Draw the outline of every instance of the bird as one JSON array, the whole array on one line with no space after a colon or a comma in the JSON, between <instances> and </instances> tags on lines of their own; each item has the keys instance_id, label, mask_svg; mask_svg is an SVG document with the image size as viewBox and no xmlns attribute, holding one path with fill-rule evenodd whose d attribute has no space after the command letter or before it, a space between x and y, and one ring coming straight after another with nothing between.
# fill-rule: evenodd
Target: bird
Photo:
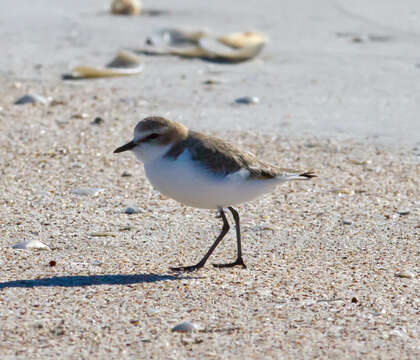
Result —
<instances>
[{"instance_id":1,"label":"bird","mask_svg":"<svg viewBox=\"0 0 420 360\"><path fill-rule=\"evenodd\" d=\"M223 223L221 232L203 258L196 265L187 266L171 267L171 271L180 272L195 271L201 269L215 249L230 229L225 210L230 210L235 223L237 254L235 262L212 265L218 268L228 268L238 266L246 268L242 253L240 222L239 213L233 206L250 201L266 193L274 190L278 184L293 180L308 180L316 177L314 170L302 171L293 170L271 165L219 138L191 130L182 124L159 116L149 116L138 122L134 129L133 139L124 145L115 149L114 153L130 151L143 163L146 176L154 188L164 195L188 206L205 209L213 209L217 210Z\"/></svg>"}]
</instances>

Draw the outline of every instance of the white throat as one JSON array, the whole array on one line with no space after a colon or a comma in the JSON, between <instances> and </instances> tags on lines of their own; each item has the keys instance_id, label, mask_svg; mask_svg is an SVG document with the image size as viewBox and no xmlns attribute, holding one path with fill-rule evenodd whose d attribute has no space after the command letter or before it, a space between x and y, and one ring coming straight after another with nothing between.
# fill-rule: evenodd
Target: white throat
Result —
<instances>
[{"instance_id":1,"label":"white throat","mask_svg":"<svg viewBox=\"0 0 420 360\"><path fill-rule=\"evenodd\" d=\"M160 159L168 152L172 145L171 143L167 145L157 145L145 143L141 143L132 149L132 151L137 158L139 160L146 164Z\"/></svg>"}]
</instances>

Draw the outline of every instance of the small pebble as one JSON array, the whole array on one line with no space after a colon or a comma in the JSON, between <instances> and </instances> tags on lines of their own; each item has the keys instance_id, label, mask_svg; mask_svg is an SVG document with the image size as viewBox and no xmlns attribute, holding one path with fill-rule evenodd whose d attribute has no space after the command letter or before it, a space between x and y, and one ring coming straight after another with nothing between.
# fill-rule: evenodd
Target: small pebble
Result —
<instances>
[{"instance_id":1,"label":"small pebble","mask_svg":"<svg viewBox=\"0 0 420 360\"><path fill-rule=\"evenodd\" d=\"M112 14L121 15L137 15L141 12L141 8L142 6L140 1L138 0L113 0L111 6L111 12Z\"/></svg>"},{"instance_id":2,"label":"small pebble","mask_svg":"<svg viewBox=\"0 0 420 360\"><path fill-rule=\"evenodd\" d=\"M186 333L191 332L195 330L197 330L197 326L194 324L190 322L183 322L173 327L171 331L174 332Z\"/></svg>"},{"instance_id":3,"label":"small pebble","mask_svg":"<svg viewBox=\"0 0 420 360\"><path fill-rule=\"evenodd\" d=\"M408 271L403 271L395 273L395 277L410 279L414 278L414 274Z\"/></svg>"},{"instance_id":4,"label":"small pebble","mask_svg":"<svg viewBox=\"0 0 420 360\"><path fill-rule=\"evenodd\" d=\"M16 244L12 246L12 248L17 249L32 249L47 250L51 250L48 246L41 242L37 240L31 240L27 241L23 241Z\"/></svg>"},{"instance_id":5,"label":"small pebble","mask_svg":"<svg viewBox=\"0 0 420 360\"><path fill-rule=\"evenodd\" d=\"M140 209L136 207L127 207L124 211L125 214L136 214L140 212Z\"/></svg>"},{"instance_id":6,"label":"small pebble","mask_svg":"<svg viewBox=\"0 0 420 360\"><path fill-rule=\"evenodd\" d=\"M102 188L77 188L72 190L72 193L77 195L86 196L95 196L104 191L104 189Z\"/></svg>"},{"instance_id":7,"label":"small pebble","mask_svg":"<svg viewBox=\"0 0 420 360\"><path fill-rule=\"evenodd\" d=\"M91 123L93 125L100 125L104 123L104 119L100 117L96 117Z\"/></svg>"},{"instance_id":8,"label":"small pebble","mask_svg":"<svg viewBox=\"0 0 420 360\"><path fill-rule=\"evenodd\" d=\"M203 84L208 85L213 85L222 83L222 81L221 80L211 79L207 79L209 80L205 80L203 83Z\"/></svg>"},{"instance_id":9,"label":"small pebble","mask_svg":"<svg viewBox=\"0 0 420 360\"><path fill-rule=\"evenodd\" d=\"M67 102L63 100L58 100L55 99L51 100L51 101L49 105L52 106L63 105L67 105Z\"/></svg>"},{"instance_id":10,"label":"small pebble","mask_svg":"<svg viewBox=\"0 0 420 360\"><path fill-rule=\"evenodd\" d=\"M33 95L27 94L15 101L14 105L20 105L32 103L40 103L45 104L48 102L47 99L41 96L34 94L36 95Z\"/></svg>"},{"instance_id":11,"label":"small pebble","mask_svg":"<svg viewBox=\"0 0 420 360\"><path fill-rule=\"evenodd\" d=\"M248 105L252 104L256 104L260 102L260 99L257 97L243 97L235 99L235 103L240 104L244 104Z\"/></svg>"},{"instance_id":12,"label":"small pebble","mask_svg":"<svg viewBox=\"0 0 420 360\"><path fill-rule=\"evenodd\" d=\"M78 114L74 114L70 117L73 119L84 119L88 117L88 114L84 113L76 113Z\"/></svg>"}]
</instances>

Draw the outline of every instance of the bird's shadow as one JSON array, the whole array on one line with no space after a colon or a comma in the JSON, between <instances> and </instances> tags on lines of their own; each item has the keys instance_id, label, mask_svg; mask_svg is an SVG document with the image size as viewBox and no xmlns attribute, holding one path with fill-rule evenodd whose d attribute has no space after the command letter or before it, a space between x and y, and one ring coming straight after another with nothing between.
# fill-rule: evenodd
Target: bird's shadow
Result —
<instances>
[{"instance_id":1,"label":"bird's shadow","mask_svg":"<svg viewBox=\"0 0 420 360\"><path fill-rule=\"evenodd\" d=\"M132 274L134 275L120 274L115 275L109 274L103 275L94 275L84 276L80 275L72 276L60 276L36 279L17 280L4 282L0 282L0 289L11 288L23 288L46 287L78 287L104 285L126 285L146 283L153 283L161 281L170 281L195 279L196 277L161 274Z\"/></svg>"}]
</instances>

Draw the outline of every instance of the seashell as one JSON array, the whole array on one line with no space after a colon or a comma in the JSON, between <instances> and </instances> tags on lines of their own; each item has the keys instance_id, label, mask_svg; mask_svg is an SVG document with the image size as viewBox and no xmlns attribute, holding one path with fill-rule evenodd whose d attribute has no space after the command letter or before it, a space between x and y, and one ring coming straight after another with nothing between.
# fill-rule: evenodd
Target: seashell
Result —
<instances>
[{"instance_id":1,"label":"seashell","mask_svg":"<svg viewBox=\"0 0 420 360\"><path fill-rule=\"evenodd\" d=\"M113 0L111 4L111 12L112 14L121 15L136 15L140 14L141 10L141 5L140 1L136 0Z\"/></svg>"},{"instance_id":2,"label":"seashell","mask_svg":"<svg viewBox=\"0 0 420 360\"><path fill-rule=\"evenodd\" d=\"M123 212L126 214L130 214L128 215L140 213L140 209L137 207L129 207L125 208Z\"/></svg>"},{"instance_id":3,"label":"seashell","mask_svg":"<svg viewBox=\"0 0 420 360\"><path fill-rule=\"evenodd\" d=\"M95 196L104 191L104 189L102 188L77 188L72 190L72 193L77 195L86 196Z\"/></svg>"},{"instance_id":4,"label":"seashell","mask_svg":"<svg viewBox=\"0 0 420 360\"><path fill-rule=\"evenodd\" d=\"M142 72L143 67L140 63L140 58L134 54L126 51L120 51L117 55L111 62L104 67L82 66L78 66L73 69L70 78L78 78L76 79L85 78L117 77L122 76L136 75Z\"/></svg>"},{"instance_id":5,"label":"seashell","mask_svg":"<svg viewBox=\"0 0 420 360\"><path fill-rule=\"evenodd\" d=\"M163 55L167 54L185 57L198 57L227 62L239 62L251 59L260 53L267 40L263 34L256 32L240 32L219 36L210 35L205 31L187 31L176 29L163 29L158 32L147 39L146 44L157 46L157 49L149 50L151 49L144 50L140 49L138 52L153 55Z\"/></svg>"},{"instance_id":6,"label":"seashell","mask_svg":"<svg viewBox=\"0 0 420 360\"><path fill-rule=\"evenodd\" d=\"M197 330L197 326L194 324L190 322L182 322L173 327L171 331L174 332L187 333Z\"/></svg>"},{"instance_id":7,"label":"seashell","mask_svg":"<svg viewBox=\"0 0 420 360\"><path fill-rule=\"evenodd\" d=\"M414 274L408 271L403 271L395 273L395 277L410 279L414 278Z\"/></svg>"},{"instance_id":8,"label":"seashell","mask_svg":"<svg viewBox=\"0 0 420 360\"><path fill-rule=\"evenodd\" d=\"M51 250L48 246L38 240L30 240L28 241L23 241L16 244L12 246L12 248L17 249L30 249L47 250Z\"/></svg>"},{"instance_id":9,"label":"seashell","mask_svg":"<svg viewBox=\"0 0 420 360\"><path fill-rule=\"evenodd\" d=\"M265 44L267 41L266 37L262 33L256 32L236 32L230 34L224 35L217 38L219 42L228 46L235 48L253 47L258 45Z\"/></svg>"},{"instance_id":10,"label":"seashell","mask_svg":"<svg viewBox=\"0 0 420 360\"><path fill-rule=\"evenodd\" d=\"M260 102L260 99L257 97L250 97L246 96L248 97L243 97L235 99L235 103L240 104L245 104L247 105L252 104L256 104Z\"/></svg>"},{"instance_id":11,"label":"seashell","mask_svg":"<svg viewBox=\"0 0 420 360\"><path fill-rule=\"evenodd\" d=\"M197 46L199 39L206 35L206 31L202 30L194 31L190 31L173 28L166 28L161 30L160 30L146 39L146 44L156 46L164 46L175 47L190 46L192 45Z\"/></svg>"},{"instance_id":12,"label":"seashell","mask_svg":"<svg viewBox=\"0 0 420 360\"><path fill-rule=\"evenodd\" d=\"M45 104L48 102L47 99L41 96L35 94L33 95L27 94L16 100L14 104L16 105L20 105L32 103L33 104L38 103Z\"/></svg>"},{"instance_id":13,"label":"seashell","mask_svg":"<svg viewBox=\"0 0 420 360\"><path fill-rule=\"evenodd\" d=\"M199 40L199 46L205 53L204 57L217 60L221 60L231 62L239 62L247 60L253 58L260 53L265 44L266 43L259 43L252 45L241 47L234 47L220 41L220 37L204 37Z\"/></svg>"}]
</instances>

